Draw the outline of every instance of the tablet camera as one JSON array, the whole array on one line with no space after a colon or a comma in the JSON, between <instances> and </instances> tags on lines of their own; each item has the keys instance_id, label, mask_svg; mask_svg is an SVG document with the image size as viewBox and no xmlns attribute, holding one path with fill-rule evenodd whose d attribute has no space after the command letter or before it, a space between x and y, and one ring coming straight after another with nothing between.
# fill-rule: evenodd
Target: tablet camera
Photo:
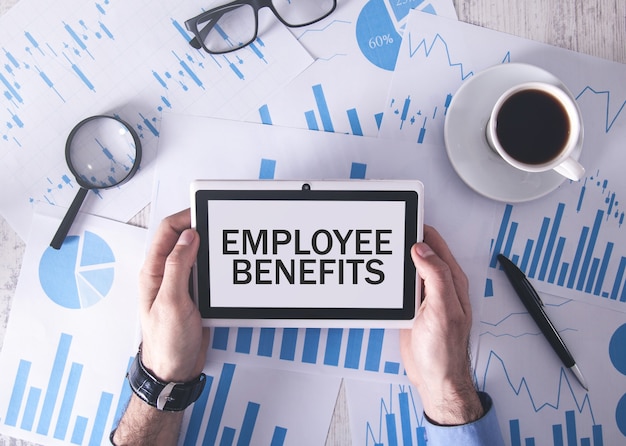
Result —
<instances>
[{"instance_id":1,"label":"tablet camera","mask_svg":"<svg viewBox=\"0 0 626 446\"><path fill-rule=\"evenodd\" d=\"M302 190L310 190L311 188L310 184L306 183L305 182L302 186Z\"/></svg>"}]
</instances>

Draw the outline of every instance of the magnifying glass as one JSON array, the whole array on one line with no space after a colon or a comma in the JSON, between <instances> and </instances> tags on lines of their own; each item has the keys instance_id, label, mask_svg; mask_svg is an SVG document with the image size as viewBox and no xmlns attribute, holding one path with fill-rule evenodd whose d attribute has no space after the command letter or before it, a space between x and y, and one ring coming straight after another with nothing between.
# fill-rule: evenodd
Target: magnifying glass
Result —
<instances>
[{"instance_id":1,"label":"magnifying glass","mask_svg":"<svg viewBox=\"0 0 626 446\"><path fill-rule=\"evenodd\" d=\"M132 177L139 167L142 153L139 138L135 131L126 123L117 117L102 115L88 117L76 125L69 134L65 148L65 155L67 164L80 188L64 218L50 245L53 249L60 249L79 210L89 190L105 189L121 185Z\"/></svg>"}]
</instances>

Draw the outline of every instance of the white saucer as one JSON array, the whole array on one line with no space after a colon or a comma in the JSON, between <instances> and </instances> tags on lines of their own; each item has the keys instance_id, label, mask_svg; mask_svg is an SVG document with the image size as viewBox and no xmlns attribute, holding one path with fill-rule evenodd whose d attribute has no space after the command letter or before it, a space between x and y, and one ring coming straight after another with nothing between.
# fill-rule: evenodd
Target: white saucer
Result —
<instances>
[{"instance_id":1,"label":"white saucer","mask_svg":"<svg viewBox=\"0 0 626 446\"><path fill-rule=\"evenodd\" d=\"M537 173L524 172L509 165L495 152L491 149L486 140L485 131L491 110L500 95L510 88L520 83L536 81L554 84L571 94L558 78L543 69L531 65L516 63L493 66L475 75L461 86L454 96L447 112L444 127L444 138L447 152L452 165L459 176L467 185L478 193L494 200L513 203L532 200L543 196L558 188L566 178L553 171ZM582 134L581 143L573 155L575 159L579 158L582 148Z\"/></svg>"}]
</instances>

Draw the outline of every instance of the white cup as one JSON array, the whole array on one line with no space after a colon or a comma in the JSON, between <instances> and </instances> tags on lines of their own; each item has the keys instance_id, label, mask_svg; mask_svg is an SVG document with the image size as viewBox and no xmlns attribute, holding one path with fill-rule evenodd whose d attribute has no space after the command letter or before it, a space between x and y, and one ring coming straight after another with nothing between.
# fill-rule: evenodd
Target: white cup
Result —
<instances>
[{"instance_id":1,"label":"white cup","mask_svg":"<svg viewBox=\"0 0 626 446\"><path fill-rule=\"evenodd\" d=\"M486 134L489 145L509 164L518 169L529 172L541 172L553 170L571 180L578 181L584 176L585 168L572 156L582 143L583 129L581 114L575 101L567 92L555 85L541 82L528 82L512 87L501 95L493 107L486 130Z\"/></svg>"}]
</instances>

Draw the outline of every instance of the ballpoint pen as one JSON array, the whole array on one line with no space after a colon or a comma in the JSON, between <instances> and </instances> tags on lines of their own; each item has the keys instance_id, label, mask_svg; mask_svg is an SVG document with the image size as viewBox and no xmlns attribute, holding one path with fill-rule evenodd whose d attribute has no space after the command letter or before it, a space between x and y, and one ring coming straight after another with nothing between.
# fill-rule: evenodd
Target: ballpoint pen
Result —
<instances>
[{"instance_id":1,"label":"ballpoint pen","mask_svg":"<svg viewBox=\"0 0 626 446\"><path fill-rule=\"evenodd\" d=\"M503 268L506 275L524 305L532 317L551 346L557 354L564 365L570 369L585 390L588 390L587 383L573 357L555 327L550 320L544 310L544 305L540 297L525 275L515 264L502 254L498 254L497 258Z\"/></svg>"}]
</instances>

